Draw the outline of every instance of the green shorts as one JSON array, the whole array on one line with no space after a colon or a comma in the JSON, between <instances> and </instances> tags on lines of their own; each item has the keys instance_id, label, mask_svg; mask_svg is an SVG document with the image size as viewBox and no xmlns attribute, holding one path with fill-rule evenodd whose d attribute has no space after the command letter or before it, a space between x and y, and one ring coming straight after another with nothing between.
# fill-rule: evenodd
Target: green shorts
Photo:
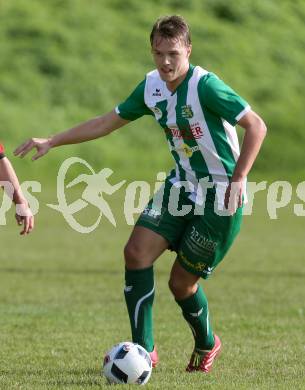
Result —
<instances>
[{"instance_id":1,"label":"green shorts","mask_svg":"<svg viewBox=\"0 0 305 390\"><path fill-rule=\"evenodd\" d=\"M157 233L166 239L170 245L170 249L177 252L177 258L181 265L184 269L205 279L208 278L215 268L224 257L239 232L242 220L242 207L238 208L234 215L228 216L220 216L214 211L215 191L211 190L207 195L204 211L198 215L194 212L195 206L193 202L188 198L189 194L182 187L180 192L179 199L177 203L177 211L183 206L192 209L185 215L181 216L173 215L172 209L168 207L170 196L170 190L173 185L167 180L164 185L159 191L164 191L163 200L156 208L155 203L152 198L137 221L136 225L145 227Z\"/></svg>"}]
</instances>

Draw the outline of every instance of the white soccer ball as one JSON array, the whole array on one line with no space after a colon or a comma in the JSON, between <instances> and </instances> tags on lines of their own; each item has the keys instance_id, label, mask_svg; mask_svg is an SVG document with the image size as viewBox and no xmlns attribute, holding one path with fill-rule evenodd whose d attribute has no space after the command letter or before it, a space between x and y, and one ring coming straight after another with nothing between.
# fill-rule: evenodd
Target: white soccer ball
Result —
<instances>
[{"instance_id":1,"label":"white soccer ball","mask_svg":"<svg viewBox=\"0 0 305 390\"><path fill-rule=\"evenodd\" d=\"M147 383L151 375L152 368L152 364L149 353L140 345L129 342L122 342L117 344L105 355L103 365L103 372L105 376L110 384L136 384L143 385Z\"/></svg>"}]
</instances>

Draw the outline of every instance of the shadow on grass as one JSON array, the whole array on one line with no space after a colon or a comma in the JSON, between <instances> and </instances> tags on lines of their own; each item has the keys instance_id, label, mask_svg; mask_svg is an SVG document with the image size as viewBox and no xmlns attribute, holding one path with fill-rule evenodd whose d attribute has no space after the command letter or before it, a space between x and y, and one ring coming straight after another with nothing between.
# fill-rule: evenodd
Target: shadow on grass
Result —
<instances>
[{"instance_id":1,"label":"shadow on grass","mask_svg":"<svg viewBox=\"0 0 305 390\"><path fill-rule=\"evenodd\" d=\"M24 382L28 384L32 382L33 385L42 384L40 385L74 386L99 386L104 383L105 379L101 375L98 369L94 368L78 369L49 369L32 369L27 367L25 370L25 368L9 370L0 370L0 376L11 376L18 377L19 382Z\"/></svg>"},{"instance_id":2,"label":"shadow on grass","mask_svg":"<svg viewBox=\"0 0 305 390\"><path fill-rule=\"evenodd\" d=\"M0 268L0 273L25 274L69 274L73 275L73 274L77 275L84 274L92 275L96 274L107 275L117 275L122 273L123 271L116 270L102 269L39 269L17 268Z\"/></svg>"},{"instance_id":3,"label":"shadow on grass","mask_svg":"<svg viewBox=\"0 0 305 390\"><path fill-rule=\"evenodd\" d=\"M93 275L97 274L104 275L121 275L124 271L123 266L121 270L97 269L39 269L17 268L0 268L0 273L25 274L59 274L82 275ZM266 278L270 279L271 277L282 278L305 278L305 272L297 272L299 271L291 272L285 272L273 270L271 274L267 272L263 271L252 271L248 270L246 271L227 271L221 275L223 276L246 277L254 277ZM156 272L157 275L168 274L170 272L157 269Z\"/></svg>"},{"instance_id":4,"label":"shadow on grass","mask_svg":"<svg viewBox=\"0 0 305 390\"><path fill-rule=\"evenodd\" d=\"M227 271L224 273L228 276L241 277L255 277L266 278L270 279L275 277L280 279L287 278L303 278L305 277L305 273L304 272L292 271L288 272L284 271L279 271L273 270L271 274L271 272L261 271L256 271Z\"/></svg>"}]
</instances>

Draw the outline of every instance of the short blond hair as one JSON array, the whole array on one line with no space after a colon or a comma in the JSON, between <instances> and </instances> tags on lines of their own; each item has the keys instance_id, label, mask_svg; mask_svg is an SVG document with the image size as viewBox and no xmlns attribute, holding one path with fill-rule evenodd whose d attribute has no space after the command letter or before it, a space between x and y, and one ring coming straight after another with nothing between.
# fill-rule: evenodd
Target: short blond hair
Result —
<instances>
[{"instance_id":1,"label":"short blond hair","mask_svg":"<svg viewBox=\"0 0 305 390\"><path fill-rule=\"evenodd\" d=\"M150 36L150 42L152 47L155 36L159 36L163 38L170 39L180 39L184 42L186 46L191 46L191 36L189 27L186 21L182 16L176 15L172 15L170 16L165 16L161 17L157 20L153 26Z\"/></svg>"}]
</instances>

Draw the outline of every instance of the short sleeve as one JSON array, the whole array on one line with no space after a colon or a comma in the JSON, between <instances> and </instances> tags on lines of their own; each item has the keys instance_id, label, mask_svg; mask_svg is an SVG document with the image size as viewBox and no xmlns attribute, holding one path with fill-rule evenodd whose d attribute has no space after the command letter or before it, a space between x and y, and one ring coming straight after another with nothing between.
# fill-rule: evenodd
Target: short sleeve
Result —
<instances>
[{"instance_id":1,"label":"short sleeve","mask_svg":"<svg viewBox=\"0 0 305 390\"><path fill-rule=\"evenodd\" d=\"M201 104L207 107L208 109L234 126L247 112L251 110L250 105L231 88L227 85L214 74L210 73L200 80L198 87L198 91Z\"/></svg>"},{"instance_id":2,"label":"short sleeve","mask_svg":"<svg viewBox=\"0 0 305 390\"><path fill-rule=\"evenodd\" d=\"M5 158L4 149L4 148L2 144L0 142L0 158L1 160L4 156Z\"/></svg>"},{"instance_id":3,"label":"short sleeve","mask_svg":"<svg viewBox=\"0 0 305 390\"><path fill-rule=\"evenodd\" d=\"M144 94L145 84L146 80L144 79L135 89L127 99L115 108L117 114L124 119L132 121L137 119L145 115L153 115L152 111L146 106L144 99Z\"/></svg>"}]
</instances>

